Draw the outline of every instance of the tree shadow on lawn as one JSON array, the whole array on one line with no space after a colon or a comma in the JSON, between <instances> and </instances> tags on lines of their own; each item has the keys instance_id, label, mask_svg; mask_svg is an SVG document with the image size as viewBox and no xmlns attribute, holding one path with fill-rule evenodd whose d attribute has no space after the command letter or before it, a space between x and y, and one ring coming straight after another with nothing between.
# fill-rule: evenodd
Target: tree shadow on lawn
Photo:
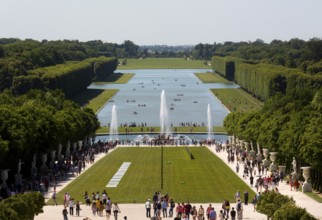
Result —
<instances>
[{"instance_id":1,"label":"tree shadow on lawn","mask_svg":"<svg viewBox=\"0 0 322 220\"><path fill-rule=\"evenodd\" d=\"M105 91L106 90L96 89L88 89L84 91L78 94L78 95L71 98L69 99L77 103L78 105L83 106L87 105L89 102L91 100L95 98Z\"/></svg>"},{"instance_id":2,"label":"tree shadow on lawn","mask_svg":"<svg viewBox=\"0 0 322 220\"><path fill-rule=\"evenodd\" d=\"M112 73L114 74L110 74L105 77L98 80L97 82L113 83L120 79L124 74L122 73Z\"/></svg>"}]
</instances>

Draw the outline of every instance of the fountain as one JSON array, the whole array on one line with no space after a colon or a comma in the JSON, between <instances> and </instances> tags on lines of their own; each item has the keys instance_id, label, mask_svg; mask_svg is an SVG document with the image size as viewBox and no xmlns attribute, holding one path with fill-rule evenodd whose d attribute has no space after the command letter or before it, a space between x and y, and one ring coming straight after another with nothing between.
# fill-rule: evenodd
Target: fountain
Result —
<instances>
[{"instance_id":1,"label":"fountain","mask_svg":"<svg viewBox=\"0 0 322 220\"><path fill-rule=\"evenodd\" d=\"M213 130L212 124L211 111L210 104L208 104L207 111L207 126L208 136L208 140L211 140L211 134Z\"/></svg>"},{"instance_id":2,"label":"fountain","mask_svg":"<svg viewBox=\"0 0 322 220\"><path fill-rule=\"evenodd\" d=\"M118 131L117 114L116 107L114 104L112 107L111 121L110 126L110 141L117 140L118 140Z\"/></svg>"},{"instance_id":3,"label":"fountain","mask_svg":"<svg viewBox=\"0 0 322 220\"><path fill-rule=\"evenodd\" d=\"M166 91L162 90L161 95L160 113L160 134L163 135L169 135L171 132L170 126L169 119L168 111L166 101L165 92Z\"/></svg>"}]
</instances>

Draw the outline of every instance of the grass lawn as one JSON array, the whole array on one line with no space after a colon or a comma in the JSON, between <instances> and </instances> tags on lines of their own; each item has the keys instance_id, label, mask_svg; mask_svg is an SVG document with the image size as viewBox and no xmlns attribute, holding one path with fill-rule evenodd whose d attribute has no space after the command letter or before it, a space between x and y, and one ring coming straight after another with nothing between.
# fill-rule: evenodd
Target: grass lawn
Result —
<instances>
[{"instance_id":1,"label":"grass lawn","mask_svg":"<svg viewBox=\"0 0 322 220\"><path fill-rule=\"evenodd\" d=\"M139 59L129 58L131 59L127 59L127 61L126 65L121 65L117 67L117 70L130 69L209 69L210 67L204 64L204 61L200 60L186 60L183 58L153 58ZM121 59L118 61L120 62L123 60Z\"/></svg>"},{"instance_id":2,"label":"grass lawn","mask_svg":"<svg viewBox=\"0 0 322 220\"><path fill-rule=\"evenodd\" d=\"M64 193L69 192L74 199L84 201L83 195L86 190L90 194L98 191L101 193L105 188L112 201L123 203L144 203L147 198L152 198L153 193L161 190L161 176L160 172L161 168L161 147L119 147L99 161L65 188L64 190L58 193L58 200L61 205ZM254 192L224 163L205 147L189 147L195 159L191 160L184 147L164 147L164 180L162 194L168 193L177 202L184 202L189 201L193 203L222 202L225 198L232 202L234 201L234 195L237 189L243 192L246 188L250 193L249 198L254 197ZM130 166L116 188L106 188L106 185L117 171L123 162L131 162Z\"/></svg>"},{"instance_id":3,"label":"grass lawn","mask_svg":"<svg viewBox=\"0 0 322 220\"><path fill-rule=\"evenodd\" d=\"M211 72L206 72L208 73L195 73L196 76L204 83L234 83L232 82L231 82L219 75L219 74Z\"/></svg>"},{"instance_id":4,"label":"grass lawn","mask_svg":"<svg viewBox=\"0 0 322 220\"><path fill-rule=\"evenodd\" d=\"M316 194L318 193L312 192L308 192L304 194L310 197L316 201L320 203L322 203L322 199L321 195Z\"/></svg>"},{"instance_id":5,"label":"grass lawn","mask_svg":"<svg viewBox=\"0 0 322 220\"><path fill-rule=\"evenodd\" d=\"M135 75L131 73L114 73L110 75L109 75L104 79L98 82L94 82L93 84L125 84Z\"/></svg>"},{"instance_id":6,"label":"grass lawn","mask_svg":"<svg viewBox=\"0 0 322 220\"><path fill-rule=\"evenodd\" d=\"M228 88L226 89L211 89L211 90L216 97L229 109L229 111L233 112L237 111L238 112L244 112L252 110L260 109L262 107L263 103L252 96L241 89Z\"/></svg>"},{"instance_id":7,"label":"grass lawn","mask_svg":"<svg viewBox=\"0 0 322 220\"><path fill-rule=\"evenodd\" d=\"M83 92L72 98L72 100L79 104L80 106L84 106L85 105L89 108L90 108L95 112L96 112L108 102L118 91L119 90L113 89L104 90L94 89L87 89L87 90ZM127 73L129 74L115 73L110 75L103 80L99 82L94 82L94 84L124 84L128 82L134 75L134 74Z\"/></svg>"},{"instance_id":8,"label":"grass lawn","mask_svg":"<svg viewBox=\"0 0 322 220\"><path fill-rule=\"evenodd\" d=\"M119 91L116 89L101 90L97 89L87 89L87 90L72 98L74 99L71 99L80 105L80 106L84 106L85 105L89 108L96 112L103 106L104 106L106 102L107 102Z\"/></svg>"},{"instance_id":9,"label":"grass lawn","mask_svg":"<svg viewBox=\"0 0 322 220\"><path fill-rule=\"evenodd\" d=\"M145 128L139 127L127 127L128 131L129 132L126 132L125 127L119 127L118 130L119 133L146 133L150 132L152 128L154 132L160 132L160 127L146 127ZM174 132L179 133L186 133L199 132L206 133L207 131L207 127L201 127L203 126L197 127L187 126L185 127L174 127L173 130ZM213 131L216 133L226 133L226 131L224 127L215 126ZM99 128L96 133L109 133L109 127L105 126Z\"/></svg>"}]
</instances>

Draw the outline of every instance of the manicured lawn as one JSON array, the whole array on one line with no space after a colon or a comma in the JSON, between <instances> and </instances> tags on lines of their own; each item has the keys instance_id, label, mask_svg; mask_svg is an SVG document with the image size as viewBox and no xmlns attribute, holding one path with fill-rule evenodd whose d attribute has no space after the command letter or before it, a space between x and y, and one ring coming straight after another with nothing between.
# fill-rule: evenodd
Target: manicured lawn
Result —
<instances>
[{"instance_id":1,"label":"manicured lawn","mask_svg":"<svg viewBox=\"0 0 322 220\"><path fill-rule=\"evenodd\" d=\"M98 82L94 82L94 84L125 84L135 75L131 73L114 73L105 78L105 79Z\"/></svg>"},{"instance_id":2,"label":"manicured lawn","mask_svg":"<svg viewBox=\"0 0 322 220\"><path fill-rule=\"evenodd\" d=\"M125 127L119 127L118 132L120 133L147 133L151 131L151 128L153 128L153 132L160 132L160 127L144 127L146 128L138 127L127 127L127 132ZM205 127L197 127L187 126L185 127L174 127L172 130L177 133L184 133L201 132L205 133L207 132L207 128ZM226 133L226 131L224 127L215 126L213 131L217 133ZM96 133L109 133L109 127L105 126L99 128Z\"/></svg>"},{"instance_id":3,"label":"manicured lawn","mask_svg":"<svg viewBox=\"0 0 322 220\"><path fill-rule=\"evenodd\" d=\"M218 74L216 73L210 72L206 72L208 73L195 73L196 76L204 83L234 83L227 80Z\"/></svg>"},{"instance_id":4,"label":"manicured lawn","mask_svg":"<svg viewBox=\"0 0 322 220\"><path fill-rule=\"evenodd\" d=\"M118 92L118 90L116 89L101 90L97 89L87 89L87 90L81 93L76 97L72 97L74 98L72 100L79 104L81 106L86 106L96 112Z\"/></svg>"},{"instance_id":5,"label":"manicured lawn","mask_svg":"<svg viewBox=\"0 0 322 220\"><path fill-rule=\"evenodd\" d=\"M123 203L141 203L145 202L147 198L151 198L154 192L162 190L160 182L161 176L160 172L161 168L161 147L120 147L104 157L69 185L62 191L58 193L58 201L62 204L62 199L65 192L69 192L74 199L83 201L83 194L86 190L89 193L106 190L112 201ZM195 159L191 160L184 147L164 147L164 180L162 194L168 193L176 202L184 202L189 201L195 203L214 202L218 203L223 201L225 198L233 202L236 190L243 192L246 188L250 193L249 199L253 197L254 193L230 168L205 147L189 147ZM116 188L106 188L105 186L117 171L123 162L131 162L130 166Z\"/></svg>"},{"instance_id":6,"label":"manicured lawn","mask_svg":"<svg viewBox=\"0 0 322 220\"><path fill-rule=\"evenodd\" d=\"M128 69L209 69L210 67L204 64L204 61L200 60L186 60L183 58L154 58L138 59L134 59L130 58L132 59L127 59L127 61L126 65L121 65L117 67L117 70ZM122 61L121 59L118 61Z\"/></svg>"},{"instance_id":7,"label":"manicured lawn","mask_svg":"<svg viewBox=\"0 0 322 220\"><path fill-rule=\"evenodd\" d=\"M226 89L211 89L211 90L216 97L229 109L229 111L233 112L237 111L238 112L244 112L258 109L262 107L263 103L252 96L241 89L228 88Z\"/></svg>"},{"instance_id":8,"label":"manicured lawn","mask_svg":"<svg viewBox=\"0 0 322 220\"><path fill-rule=\"evenodd\" d=\"M87 89L86 91L82 92L76 96L71 99L81 106L86 106L96 112L108 102L118 91L117 89L100 90L98 89ZM128 82L134 75L134 74L127 73L129 74L115 73L110 75L103 80L99 82L94 82L94 84L124 84Z\"/></svg>"},{"instance_id":9,"label":"manicured lawn","mask_svg":"<svg viewBox=\"0 0 322 220\"><path fill-rule=\"evenodd\" d=\"M321 195L317 195L319 194L312 192L309 192L305 193L305 194L310 197L316 201L320 203L322 203L322 199Z\"/></svg>"}]
</instances>

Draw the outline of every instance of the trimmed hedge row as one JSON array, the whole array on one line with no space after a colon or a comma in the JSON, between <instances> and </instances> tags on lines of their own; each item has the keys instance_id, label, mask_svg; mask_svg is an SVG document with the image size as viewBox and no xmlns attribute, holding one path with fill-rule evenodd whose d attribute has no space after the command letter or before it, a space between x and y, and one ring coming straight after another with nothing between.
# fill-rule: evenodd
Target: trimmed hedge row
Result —
<instances>
[{"instance_id":1,"label":"trimmed hedge row","mask_svg":"<svg viewBox=\"0 0 322 220\"><path fill-rule=\"evenodd\" d=\"M220 57L216 56L212 58L212 62L211 64L214 71L226 78L226 79L230 81L234 81L235 69L235 61L230 57Z\"/></svg>"},{"instance_id":2,"label":"trimmed hedge row","mask_svg":"<svg viewBox=\"0 0 322 220\"><path fill-rule=\"evenodd\" d=\"M38 69L30 71L29 73L38 75L42 80L44 84L45 88L52 90L60 89L64 92L67 97L71 96L85 89L91 84L92 80L92 66L87 60L79 62L70 62L53 66Z\"/></svg>"},{"instance_id":3,"label":"trimmed hedge row","mask_svg":"<svg viewBox=\"0 0 322 220\"><path fill-rule=\"evenodd\" d=\"M94 80L104 79L107 76L115 71L117 67L118 61L116 58L112 57L103 57L103 56L96 58L91 58L86 60L92 63L93 72L94 76L93 75Z\"/></svg>"},{"instance_id":4,"label":"trimmed hedge row","mask_svg":"<svg viewBox=\"0 0 322 220\"><path fill-rule=\"evenodd\" d=\"M262 63L254 64L247 63L237 58L229 57L218 57L216 56L212 58L212 66L214 70L225 77L229 76L231 81L232 79L245 90L259 99L264 101L277 93L281 93L285 94L290 91L296 89L300 90L305 89L309 89L316 92L322 85L322 75L311 75L305 74L298 69L288 68L282 66Z\"/></svg>"},{"instance_id":5,"label":"trimmed hedge row","mask_svg":"<svg viewBox=\"0 0 322 220\"><path fill-rule=\"evenodd\" d=\"M97 57L99 58L92 58L77 62L69 62L62 64L37 69L29 71L27 76L23 76L15 77L13 82L12 91L16 94L23 94L27 92L31 89L48 89L50 90L61 89L65 94L68 97L72 96L84 90L91 84L93 79L101 78L113 73L117 66L117 58Z\"/></svg>"}]
</instances>

